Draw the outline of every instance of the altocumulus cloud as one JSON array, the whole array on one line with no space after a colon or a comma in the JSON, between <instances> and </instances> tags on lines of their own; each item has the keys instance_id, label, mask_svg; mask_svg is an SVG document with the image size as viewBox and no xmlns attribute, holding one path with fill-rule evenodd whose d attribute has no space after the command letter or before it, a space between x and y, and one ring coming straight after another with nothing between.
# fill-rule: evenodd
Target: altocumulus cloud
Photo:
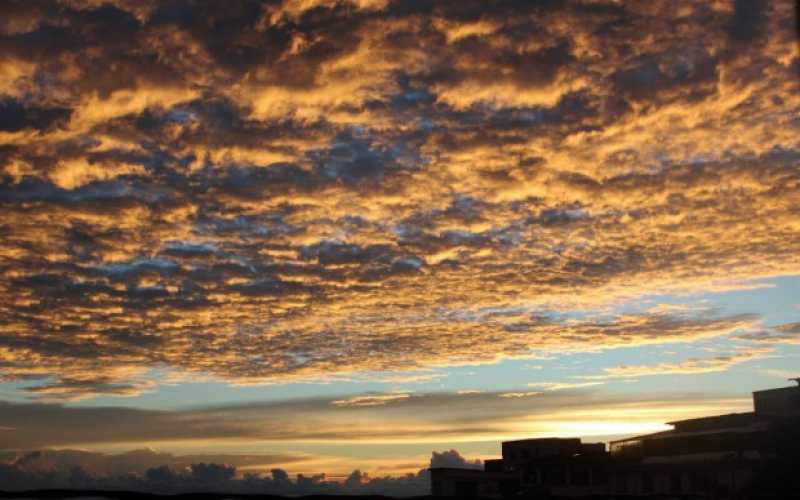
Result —
<instances>
[{"instance_id":1,"label":"altocumulus cloud","mask_svg":"<svg viewBox=\"0 0 800 500\"><path fill-rule=\"evenodd\" d=\"M443 364L491 362L555 348L574 351L651 343L685 341L753 329L757 317L657 313L567 322L552 314L569 308L589 310L652 290L706 290L769 276L800 274L800 240L796 239L800 173L798 61L793 2L592 2L450 1L219 2L4 1L0 14L0 285L0 380L24 383L39 398L74 399L102 394L130 397L155 386L147 370L163 368L241 383L279 382L367 371L416 369ZM769 335L769 342L796 341L793 327Z\"/></svg>"}]
</instances>

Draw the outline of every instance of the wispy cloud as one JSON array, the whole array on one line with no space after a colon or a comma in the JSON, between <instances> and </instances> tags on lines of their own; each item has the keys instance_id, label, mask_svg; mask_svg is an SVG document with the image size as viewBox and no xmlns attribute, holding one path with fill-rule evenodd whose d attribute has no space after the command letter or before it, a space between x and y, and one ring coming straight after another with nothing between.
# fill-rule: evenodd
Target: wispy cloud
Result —
<instances>
[{"instance_id":1,"label":"wispy cloud","mask_svg":"<svg viewBox=\"0 0 800 500\"><path fill-rule=\"evenodd\" d=\"M800 369L763 369L758 372L768 376L787 380L796 378L800 377Z\"/></svg>"},{"instance_id":2,"label":"wispy cloud","mask_svg":"<svg viewBox=\"0 0 800 500\"><path fill-rule=\"evenodd\" d=\"M335 400L330 403L336 406L348 407L379 406L389 404L393 402L402 401L412 396L408 393L392 393L390 394L380 394L359 396L355 396L347 399Z\"/></svg>"},{"instance_id":3,"label":"wispy cloud","mask_svg":"<svg viewBox=\"0 0 800 500\"><path fill-rule=\"evenodd\" d=\"M526 392L511 392L499 393L497 397L504 398L523 398L535 396L542 394L542 392L536 391L530 391Z\"/></svg>"},{"instance_id":4,"label":"wispy cloud","mask_svg":"<svg viewBox=\"0 0 800 500\"><path fill-rule=\"evenodd\" d=\"M769 357L775 352L770 348L751 348L742 349L738 352L728 355L717 356L709 358L691 358L678 362L665 362L649 365L621 365L604 369L604 375L582 377L587 379L624 378L634 378L661 375L685 375L720 372L725 371L741 363Z\"/></svg>"},{"instance_id":5,"label":"wispy cloud","mask_svg":"<svg viewBox=\"0 0 800 500\"><path fill-rule=\"evenodd\" d=\"M527 384L530 387L540 388L545 391L556 391L560 390L581 388L600 385L604 382L596 382L534 382Z\"/></svg>"},{"instance_id":6,"label":"wispy cloud","mask_svg":"<svg viewBox=\"0 0 800 500\"><path fill-rule=\"evenodd\" d=\"M762 344L800 344L800 323L789 323L776 326L770 329L746 332L736 336L737 339Z\"/></svg>"}]
</instances>

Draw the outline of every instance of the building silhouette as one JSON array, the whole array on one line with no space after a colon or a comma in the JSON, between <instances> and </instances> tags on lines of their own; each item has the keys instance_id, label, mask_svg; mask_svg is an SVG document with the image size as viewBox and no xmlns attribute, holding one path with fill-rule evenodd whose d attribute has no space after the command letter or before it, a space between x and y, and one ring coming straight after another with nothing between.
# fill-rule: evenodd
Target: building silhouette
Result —
<instances>
[{"instance_id":1,"label":"building silhouette","mask_svg":"<svg viewBox=\"0 0 800 500\"><path fill-rule=\"evenodd\" d=\"M787 445L796 453L800 427L800 379L794 379L799 385L753 392L753 412L713 416L670 422L671 430L612 441L607 450L604 443L584 443L578 438L545 438L502 442L502 459L486 460L483 471L448 468L431 468L431 488L434 496L495 498L522 495L535 498L551 496L562 497L614 496L674 498L749 498L755 485L762 489L787 489L787 484L762 484L771 471L785 465L796 476L800 475L796 454L789 457L781 456ZM771 483L782 481L772 478Z\"/></svg>"}]
</instances>

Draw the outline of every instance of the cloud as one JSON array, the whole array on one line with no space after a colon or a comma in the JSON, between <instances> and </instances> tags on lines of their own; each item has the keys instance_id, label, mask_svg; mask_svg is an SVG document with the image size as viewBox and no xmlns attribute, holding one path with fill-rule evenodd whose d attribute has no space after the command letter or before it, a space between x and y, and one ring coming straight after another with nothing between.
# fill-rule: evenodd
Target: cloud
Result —
<instances>
[{"instance_id":1,"label":"cloud","mask_svg":"<svg viewBox=\"0 0 800 500\"><path fill-rule=\"evenodd\" d=\"M504 398L523 398L541 395L543 393L536 391L530 391L528 392L511 392L499 393L497 397Z\"/></svg>"},{"instance_id":2,"label":"cloud","mask_svg":"<svg viewBox=\"0 0 800 500\"><path fill-rule=\"evenodd\" d=\"M257 273L242 267L221 267L219 273L235 276L236 284L208 293L202 285L188 285L181 277L175 285L124 286L130 278L140 282L168 279L183 272L182 267L170 260L138 260L101 269L103 280L92 283L67 283L59 276L39 276L18 283L18 289L26 288L40 297L52 296L55 303L76 299L94 288L110 304L121 300L130 309L152 310L156 306L171 309L174 323L191 316L194 323L206 321L208 326L234 328L234 335L201 337L196 329L186 343L179 328L153 323L133 326L122 312L101 313L107 324L94 335L90 349L86 343L65 341L44 331L25 337L0 337L0 345L8 354L5 363L7 380L31 380L30 392L47 397L79 398L94 394L136 394L155 384L147 370L165 362L179 371L204 371L218 377L240 383L311 379L330 374L417 368L440 364L460 364L495 361L501 357L533 357L537 351L609 348L634 344L685 341L725 334L752 327L756 318L749 316L703 318L662 314L621 316L609 319L561 322L531 317L514 309L467 315L438 311L436 317L418 315L410 324L426 325L429 336L414 335L403 328L404 316L398 311L398 325L386 325L382 317L355 315L340 319L331 316L326 325L312 325L313 318L284 313L274 319L285 327L265 337L260 329L237 324L263 301L277 301L289 296L326 298L324 293L296 279L256 278ZM237 295L230 317L196 315L198 310L213 308L227 288ZM104 352L126 362L97 376L95 353ZM49 359L56 355L64 361L53 369L31 364L34 359ZM205 347L199 344L199 338L218 339ZM349 348L340 349L345 338Z\"/></svg>"},{"instance_id":3,"label":"cloud","mask_svg":"<svg viewBox=\"0 0 800 500\"><path fill-rule=\"evenodd\" d=\"M439 452L433 451L430 463L430 468L450 468L473 469L483 470L483 465L482 461L478 459L471 461L461 456L457 450L452 449L448 451Z\"/></svg>"},{"instance_id":4,"label":"cloud","mask_svg":"<svg viewBox=\"0 0 800 500\"><path fill-rule=\"evenodd\" d=\"M233 463L246 461L256 457L220 456L215 458L234 461L218 462L195 461L212 456L174 456L149 450L136 450L116 455L70 450L50 450L29 452L4 458L0 463L0 483L15 491L42 487L123 490L157 493L187 493L202 488L208 491L293 496L316 495L380 495L397 497L429 495L430 479L427 467L453 467L469 469L483 469L482 461L465 459L457 450L433 452L428 465L418 464L418 472L395 477L389 476L372 476L357 469L340 481L322 474L306 475L299 473L293 479L285 469L274 467L268 473L239 471ZM99 469L96 464L107 464ZM279 457L262 457L267 460Z\"/></svg>"},{"instance_id":5,"label":"cloud","mask_svg":"<svg viewBox=\"0 0 800 500\"><path fill-rule=\"evenodd\" d=\"M795 323L790 323L779 325L774 328L779 332L789 334L800 334L800 321Z\"/></svg>"},{"instance_id":6,"label":"cloud","mask_svg":"<svg viewBox=\"0 0 800 500\"><path fill-rule=\"evenodd\" d=\"M469 442L564 435L623 434L618 428L626 424L654 427L683 416L696 416L748 407L750 400L735 400L724 394L676 393L657 398L651 395L631 393L623 396L585 388L541 392L531 397L498 397L508 392L395 394L384 400L374 393L340 398L297 399L271 402L160 411L133 407L72 407L49 403L0 403L0 427L15 428L15 432L4 432L2 442L5 450L77 447L98 449L140 447L145 443L155 445L206 446L209 441L246 442L267 450L290 444L293 451L301 450L310 443L325 443L328 448L411 443ZM254 454L224 459L229 463L241 466L255 465L262 455ZM197 461L213 460L207 457Z\"/></svg>"},{"instance_id":7,"label":"cloud","mask_svg":"<svg viewBox=\"0 0 800 500\"><path fill-rule=\"evenodd\" d=\"M63 125L69 118L71 114L71 110L64 108L52 107L52 108L32 106L25 106L25 104L15 99L8 97L0 99L0 131L5 132L16 132L26 129L35 129L41 131L45 131L54 126Z\"/></svg>"},{"instance_id":8,"label":"cloud","mask_svg":"<svg viewBox=\"0 0 800 500\"><path fill-rule=\"evenodd\" d=\"M752 348L729 355L719 356L708 358L692 358L676 363L660 363L653 365L622 365L604 369L607 375L599 377L620 378L637 377L670 374L685 375L692 374L722 372L727 370L734 366L749 361L764 358L775 352L769 348L764 349Z\"/></svg>"},{"instance_id":9,"label":"cloud","mask_svg":"<svg viewBox=\"0 0 800 500\"><path fill-rule=\"evenodd\" d=\"M759 370L759 372L771 377L779 378L789 380L797 378L798 374L798 370L786 369L762 369L764 370Z\"/></svg>"},{"instance_id":10,"label":"cloud","mask_svg":"<svg viewBox=\"0 0 800 500\"><path fill-rule=\"evenodd\" d=\"M574 389L593 386L602 384L602 382L579 382L575 383L569 382L534 382L527 385L530 387L540 388L545 391L555 391L569 389Z\"/></svg>"},{"instance_id":11,"label":"cloud","mask_svg":"<svg viewBox=\"0 0 800 500\"><path fill-rule=\"evenodd\" d=\"M652 2L624 5L589 2L410 2L395 0L336 2L233 2L225 7L175 2L10 2L0 23L0 115L0 380L17 384L31 397L71 400L102 395L130 396L157 387L156 369L239 384L318 380L533 356L753 333L759 319L703 312L605 316L608 306L657 291L664 294L729 290L766 277L797 275L798 135L798 89L795 14L789 2ZM576 311L583 320L564 320L564 311Z\"/></svg>"},{"instance_id":12,"label":"cloud","mask_svg":"<svg viewBox=\"0 0 800 500\"><path fill-rule=\"evenodd\" d=\"M162 467L179 472L187 469L194 464L227 464L234 467L286 465L305 460L305 456L288 454L205 454L177 455L149 448L141 448L114 454L72 449L44 449L33 451L18 451L4 452L0 458L4 463L9 464L29 473L37 472L68 471L78 466L90 475L98 477L121 476L132 474L145 475L149 470Z\"/></svg>"},{"instance_id":13,"label":"cloud","mask_svg":"<svg viewBox=\"0 0 800 500\"><path fill-rule=\"evenodd\" d=\"M379 406L389 404L393 402L403 400L409 398L411 394L405 393L395 393L391 394L381 394L361 396L357 396L346 399L331 401L334 406L348 407Z\"/></svg>"},{"instance_id":14,"label":"cloud","mask_svg":"<svg viewBox=\"0 0 800 500\"><path fill-rule=\"evenodd\" d=\"M769 330L765 330L743 333L736 336L737 339L762 344L796 344L800 343L800 323L788 323L775 326Z\"/></svg>"},{"instance_id":15,"label":"cloud","mask_svg":"<svg viewBox=\"0 0 800 500\"><path fill-rule=\"evenodd\" d=\"M81 379L61 378L59 381L29 388L28 391L34 394L43 396L47 399L76 400L97 395L126 396L137 396L154 386L154 382L150 380L126 383L115 382L120 378L104 377L93 377L89 379Z\"/></svg>"}]
</instances>

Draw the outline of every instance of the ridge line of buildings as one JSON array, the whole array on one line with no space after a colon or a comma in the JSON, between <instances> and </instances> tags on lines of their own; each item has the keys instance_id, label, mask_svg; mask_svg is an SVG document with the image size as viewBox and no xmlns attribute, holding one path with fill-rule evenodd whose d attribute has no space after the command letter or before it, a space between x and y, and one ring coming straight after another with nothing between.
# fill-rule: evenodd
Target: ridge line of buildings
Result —
<instances>
[{"instance_id":1,"label":"ridge line of buildings","mask_svg":"<svg viewBox=\"0 0 800 500\"><path fill-rule=\"evenodd\" d=\"M431 468L431 491L434 496L469 498L498 498L525 495L531 497L557 496L574 498L609 495L703 497L716 499L737 498L751 484L759 465L774 457L772 450L776 432L784 425L798 426L800 422L800 377L796 386L752 392L754 408L751 412L712 416L669 422L673 429L609 442L608 451L604 443L584 443L578 438L539 438L502 442L502 458L484 461L484 470L448 468Z\"/></svg>"}]
</instances>

